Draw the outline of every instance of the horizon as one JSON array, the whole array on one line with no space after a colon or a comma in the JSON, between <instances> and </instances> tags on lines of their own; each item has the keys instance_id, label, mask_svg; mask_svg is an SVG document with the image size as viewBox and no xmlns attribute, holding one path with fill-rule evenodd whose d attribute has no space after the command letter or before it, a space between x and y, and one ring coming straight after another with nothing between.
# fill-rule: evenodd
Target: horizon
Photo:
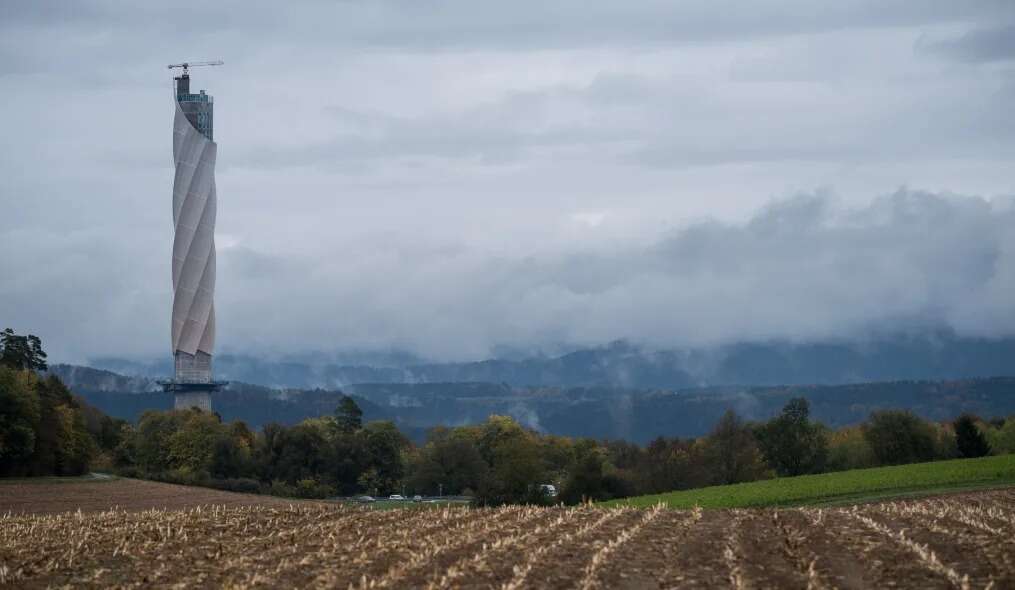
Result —
<instances>
[{"instance_id":1,"label":"horizon","mask_svg":"<svg viewBox=\"0 0 1015 590\"><path fill-rule=\"evenodd\" d=\"M304 363L310 366L331 365L389 368L447 364L470 364L496 361L515 362L558 359L569 355L587 352L614 352L618 351L647 355L658 353L699 354L721 355L742 347L771 347L789 349L830 346L861 350L872 345L903 342L913 344L940 345L944 343L999 343L1012 340L1015 336L1007 335L963 335L952 330L929 327L884 333L872 331L858 336L803 340L779 339L736 340L705 346L691 346L653 347L621 339L590 346L558 344L551 347L531 350L493 349L489 355L472 358L456 358L440 360L417 355L406 349L389 348L286 351L263 351L224 350L216 352L216 358L248 359L286 363ZM100 367L111 362L122 362L139 365L172 365L172 358L157 353L153 355L110 355L87 358L78 362L57 358L51 361L60 364Z\"/></svg>"}]
</instances>

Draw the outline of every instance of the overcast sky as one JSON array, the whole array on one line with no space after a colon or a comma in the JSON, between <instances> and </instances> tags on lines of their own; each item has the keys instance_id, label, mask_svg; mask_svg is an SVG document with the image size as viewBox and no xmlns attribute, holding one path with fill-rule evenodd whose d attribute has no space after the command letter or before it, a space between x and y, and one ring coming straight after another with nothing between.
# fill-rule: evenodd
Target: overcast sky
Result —
<instances>
[{"instance_id":1,"label":"overcast sky","mask_svg":"<svg viewBox=\"0 0 1015 590\"><path fill-rule=\"evenodd\" d=\"M706 345L743 339L859 337L875 330L944 325L969 335L1015 334L1015 1L645 2L536 1L488 2L43 2L0 2L0 87L4 116L0 145L0 326L41 335L54 360L76 362L103 355L138 357L169 355L173 81L166 63L223 58L225 67L194 69L192 85L214 94L218 159L218 351L261 353L399 348L433 359L480 359L500 347L537 351L623 339L654 346Z\"/></svg>"}]
</instances>

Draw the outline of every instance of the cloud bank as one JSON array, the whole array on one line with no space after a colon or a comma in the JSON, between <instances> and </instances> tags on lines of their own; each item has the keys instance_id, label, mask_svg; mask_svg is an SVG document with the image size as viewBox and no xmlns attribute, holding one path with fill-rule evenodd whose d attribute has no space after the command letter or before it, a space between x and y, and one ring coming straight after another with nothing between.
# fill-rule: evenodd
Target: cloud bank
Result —
<instances>
[{"instance_id":1,"label":"cloud bank","mask_svg":"<svg viewBox=\"0 0 1015 590\"><path fill-rule=\"evenodd\" d=\"M499 255L449 239L421 241L408 248L397 242L356 243L338 252L325 247L282 256L241 245L220 247L219 307L224 349L252 352L399 348L433 359L481 359L497 348L538 351L624 339L655 347L705 346L746 340L787 339L800 341L865 337L875 333L951 328L964 335L998 336L1015 334L1015 232L1015 203L1009 199L986 199L901 190L854 208L829 195L811 194L774 202L743 223L699 222L640 243L540 249L522 257ZM5 303L43 311L28 325L57 343L80 333L82 348L104 339L110 344L102 352L123 354L125 341L141 352L156 351L161 328L168 289L139 283L139 266L157 265L156 257L112 249L102 236L51 236L41 257L52 261L37 268L5 258L3 275L27 277L0 290ZM0 246L6 252L19 246L8 237Z\"/></svg>"},{"instance_id":2,"label":"cloud bank","mask_svg":"<svg viewBox=\"0 0 1015 590\"><path fill-rule=\"evenodd\" d=\"M1011 201L949 196L902 190L859 208L842 207L830 196L810 195L773 203L742 224L701 222L667 234L648 244L543 252L520 258L494 256L448 242L412 249L376 245L355 261L321 251L309 265L243 250L227 250L223 256L224 280L232 285L225 321L249 340L268 344L268 333L284 334L294 318L302 318L300 330L278 345L283 348L344 343L379 347L391 342L418 353L439 358L480 358L496 345L518 348L561 344L593 345L621 338L656 346L703 346L745 340L780 338L796 340L861 337L878 331L934 329L946 326L965 334L986 336L1011 335L1015 329L1015 233L1010 232L1015 216ZM273 285L291 285L285 304L274 293ZM266 322L255 319L257 308L268 312Z\"/></svg>"}]
</instances>

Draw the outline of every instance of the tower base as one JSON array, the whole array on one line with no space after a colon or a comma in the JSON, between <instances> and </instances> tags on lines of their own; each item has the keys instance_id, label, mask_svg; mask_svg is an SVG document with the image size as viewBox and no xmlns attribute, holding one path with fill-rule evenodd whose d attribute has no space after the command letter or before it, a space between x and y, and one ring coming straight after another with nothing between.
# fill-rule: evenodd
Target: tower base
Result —
<instances>
[{"instance_id":1,"label":"tower base","mask_svg":"<svg viewBox=\"0 0 1015 590\"><path fill-rule=\"evenodd\" d=\"M194 383L171 380L169 381L160 381L159 383L163 388L163 392L174 394L174 409L183 410L194 408L209 412L213 411L212 406L212 394L218 391L229 383L217 381Z\"/></svg>"},{"instance_id":2,"label":"tower base","mask_svg":"<svg viewBox=\"0 0 1015 590\"><path fill-rule=\"evenodd\" d=\"M179 410L184 410L192 408L197 408L203 411L211 412L211 396L209 391L190 391L188 392L176 392L174 395L174 409Z\"/></svg>"}]
</instances>

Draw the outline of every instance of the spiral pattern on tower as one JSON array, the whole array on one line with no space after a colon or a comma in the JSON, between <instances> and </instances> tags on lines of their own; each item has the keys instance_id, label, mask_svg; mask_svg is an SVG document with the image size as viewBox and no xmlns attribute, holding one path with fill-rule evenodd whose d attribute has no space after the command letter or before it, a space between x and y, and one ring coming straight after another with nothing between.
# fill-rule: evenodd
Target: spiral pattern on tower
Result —
<instances>
[{"instance_id":1,"label":"spiral pattern on tower","mask_svg":"<svg viewBox=\"0 0 1015 590\"><path fill-rule=\"evenodd\" d=\"M189 93L189 85L177 84L173 151L175 167L173 194L173 211L174 233L172 268L173 298L171 338L176 364L176 380L183 382L211 382L211 358L215 337L214 293L216 274L216 258L214 236L216 205L215 167L217 145L211 138L211 97L205 94L193 95Z\"/></svg>"}]
</instances>

